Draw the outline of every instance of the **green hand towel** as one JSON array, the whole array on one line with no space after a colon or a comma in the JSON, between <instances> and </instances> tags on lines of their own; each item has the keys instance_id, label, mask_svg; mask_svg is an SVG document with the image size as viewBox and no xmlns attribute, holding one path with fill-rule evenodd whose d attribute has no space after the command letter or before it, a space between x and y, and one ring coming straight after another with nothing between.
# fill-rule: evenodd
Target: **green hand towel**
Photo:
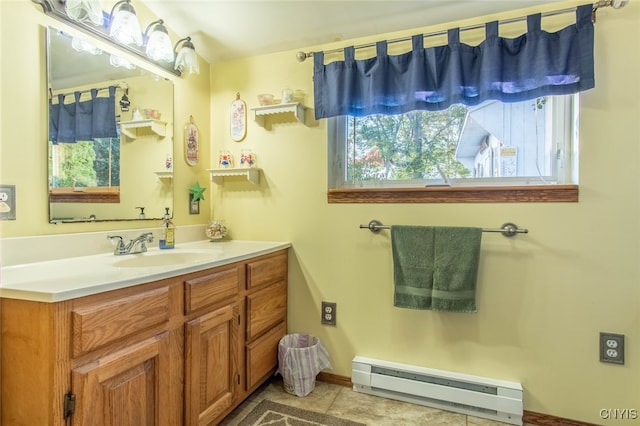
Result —
<instances>
[{"instance_id":1,"label":"green hand towel","mask_svg":"<svg viewBox=\"0 0 640 426\"><path fill-rule=\"evenodd\" d=\"M392 226L391 231L393 260L394 264L394 306L416 309L427 309L457 312L476 312L475 292L482 232L481 228L455 227Z\"/></svg>"},{"instance_id":2,"label":"green hand towel","mask_svg":"<svg viewBox=\"0 0 640 426\"><path fill-rule=\"evenodd\" d=\"M433 227L405 226L391 226L391 236L394 273L394 306L415 309L431 309L431 296L433 288L433 249L435 232Z\"/></svg>"}]
</instances>

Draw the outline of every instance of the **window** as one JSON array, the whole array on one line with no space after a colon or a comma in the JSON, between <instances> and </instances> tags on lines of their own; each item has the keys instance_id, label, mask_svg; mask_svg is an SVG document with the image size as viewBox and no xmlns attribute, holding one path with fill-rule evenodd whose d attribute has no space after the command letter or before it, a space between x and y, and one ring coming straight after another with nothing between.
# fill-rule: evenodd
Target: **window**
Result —
<instances>
[{"instance_id":1,"label":"window","mask_svg":"<svg viewBox=\"0 0 640 426\"><path fill-rule=\"evenodd\" d=\"M363 117L340 117L329 119L329 202L483 202L530 201L577 201L577 140L578 95L545 97L517 103L489 101L477 106L454 105L445 111L415 111L398 115L375 115Z\"/></svg>"}]
</instances>

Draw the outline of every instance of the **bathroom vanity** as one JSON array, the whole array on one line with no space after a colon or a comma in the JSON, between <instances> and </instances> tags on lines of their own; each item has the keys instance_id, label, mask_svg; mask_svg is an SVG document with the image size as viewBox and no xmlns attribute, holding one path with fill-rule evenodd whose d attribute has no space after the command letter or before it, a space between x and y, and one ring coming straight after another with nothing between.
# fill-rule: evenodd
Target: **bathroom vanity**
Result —
<instances>
[{"instance_id":1,"label":"bathroom vanity","mask_svg":"<svg viewBox=\"0 0 640 426\"><path fill-rule=\"evenodd\" d=\"M172 253L155 252L144 256L88 256L82 259L84 269L94 260L95 282L83 287L78 285L71 271L68 288L60 283L62 273L52 266L52 293L44 296L41 290L30 293L27 285L3 283L1 304L2 338L1 345L2 425L215 425L271 375L277 368L277 344L287 331L287 299L288 243L262 243L241 249L232 241L223 243L200 243L187 250L179 247ZM187 260L171 265L171 255L178 255ZM14 280L22 272L6 268ZM97 276L110 268L114 271L109 276ZM209 259L206 255L207 246L214 251ZM48 270L42 269L40 274L46 278ZM156 262L155 256L166 256Z\"/></svg>"}]
</instances>

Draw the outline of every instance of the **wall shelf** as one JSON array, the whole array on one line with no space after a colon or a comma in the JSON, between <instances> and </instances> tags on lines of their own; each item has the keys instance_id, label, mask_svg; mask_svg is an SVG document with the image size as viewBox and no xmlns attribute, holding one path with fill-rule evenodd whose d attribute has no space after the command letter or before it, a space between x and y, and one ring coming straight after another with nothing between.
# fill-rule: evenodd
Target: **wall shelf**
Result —
<instances>
[{"instance_id":1,"label":"wall shelf","mask_svg":"<svg viewBox=\"0 0 640 426\"><path fill-rule=\"evenodd\" d=\"M123 134L132 139L136 139L138 135L138 129L148 129L152 132L159 136L164 137L166 134L166 122L153 119L147 119L145 120L141 120L122 122L120 123L120 127Z\"/></svg>"},{"instance_id":2,"label":"wall shelf","mask_svg":"<svg viewBox=\"0 0 640 426\"><path fill-rule=\"evenodd\" d=\"M306 108L303 104L296 102L292 103L280 104L256 107L255 108L251 108L254 113L254 121L263 128L265 125L265 118L270 115L278 114L293 113L296 120L304 124L305 122L305 112Z\"/></svg>"},{"instance_id":3,"label":"wall shelf","mask_svg":"<svg viewBox=\"0 0 640 426\"><path fill-rule=\"evenodd\" d=\"M227 168L225 169L207 169L210 173L211 179L216 184L220 185L224 182L224 177L233 176L245 176L247 180L254 184L258 185L260 181L260 168Z\"/></svg>"},{"instance_id":4,"label":"wall shelf","mask_svg":"<svg viewBox=\"0 0 640 426\"><path fill-rule=\"evenodd\" d=\"M162 179L171 180L173 177L173 172L171 171L154 171L155 176L156 174L157 180L164 180Z\"/></svg>"}]
</instances>

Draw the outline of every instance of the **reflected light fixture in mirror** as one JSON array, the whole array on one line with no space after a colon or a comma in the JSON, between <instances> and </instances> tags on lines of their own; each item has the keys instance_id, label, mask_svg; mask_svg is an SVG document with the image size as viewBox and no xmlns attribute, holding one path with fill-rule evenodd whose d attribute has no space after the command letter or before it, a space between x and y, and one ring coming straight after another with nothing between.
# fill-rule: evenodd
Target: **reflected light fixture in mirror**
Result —
<instances>
[{"instance_id":1,"label":"reflected light fixture in mirror","mask_svg":"<svg viewBox=\"0 0 640 426\"><path fill-rule=\"evenodd\" d=\"M178 41L173 49L178 53L175 60L175 69L182 73L195 74L199 74L199 61L193 44L189 36ZM182 41L183 43L181 49L177 51L178 47Z\"/></svg>"},{"instance_id":2,"label":"reflected light fixture in mirror","mask_svg":"<svg viewBox=\"0 0 640 426\"><path fill-rule=\"evenodd\" d=\"M135 64L124 58L113 54L111 54L110 57L110 64L116 68L120 67L132 70L136 68Z\"/></svg>"},{"instance_id":3,"label":"reflected light fixture in mirror","mask_svg":"<svg viewBox=\"0 0 640 426\"><path fill-rule=\"evenodd\" d=\"M110 14L111 22L109 35L124 45L129 45L142 46L143 43L141 29L135 11L129 0L121 0L114 5Z\"/></svg>"},{"instance_id":4,"label":"reflected light fixture in mirror","mask_svg":"<svg viewBox=\"0 0 640 426\"><path fill-rule=\"evenodd\" d=\"M171 41L168 34L167 30L163 24L165 22L161 19L148 24L144 34L144 38L146 42L145 52L149 58L155 61L162 61L170 63L173 63L174 59L174 54Z\"/></svg>"},{"instance_id":5,"label":"reflected light fixture in mirror","mask_svg":"<svg viewBox=\"0 0 640 426\"><path fill-rule=\"evenodd\" d=\"M85 52L89 53L93 55L102 55L103 51L92 44L84 40L80 39L76 37L72 37L72 48L79 52Z\"/></svg>"}]
</instances>

